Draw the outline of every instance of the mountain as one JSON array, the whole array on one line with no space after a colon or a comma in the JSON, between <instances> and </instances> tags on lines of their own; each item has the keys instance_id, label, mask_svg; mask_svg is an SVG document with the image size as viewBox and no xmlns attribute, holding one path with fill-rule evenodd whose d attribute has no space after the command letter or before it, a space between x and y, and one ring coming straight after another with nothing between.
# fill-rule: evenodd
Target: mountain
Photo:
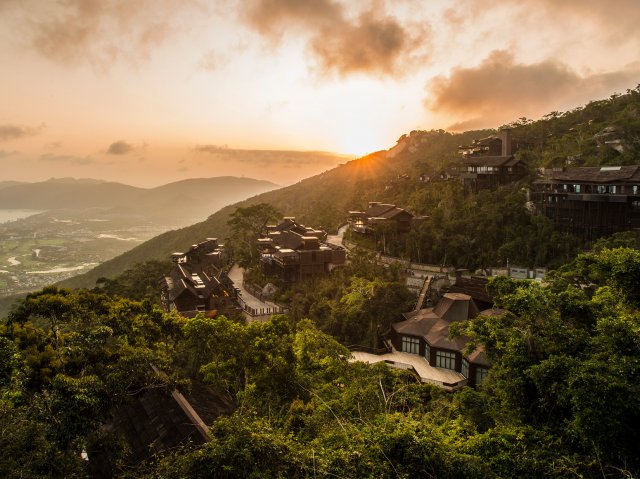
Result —
<instances>
[{"instance_id":1,"label":"mountain","mask_svg":"<svg viewBox=\"0 0 640 479\"><path fill-rule=\"evenodd\" d=\"M410 208L415 214L430 215L438 207L442 217L450 218L461 198L431 195L435 188L417 184L417 178L423 174L434 175L459 161L458 147L497 132L493 130L470 131L455 134L439 130L426 131L415 131L401 136L394 147L347 163L293 185L263 194L221 209L202 222L158 236L80 276L68 280L63 284L76 287L92 287L99 276L114 277L137 263L154 259L164 260L174 251L182 251L190 245L206 237L225 238L229 233L226 221L236 208L259 203L270 203L285 216L294 216L302 223L334 231L344 221L349 210L362 209L368 201L383 201ZM523 117L507 126L514 128L513 137L526 147L516 154L527 162L532 172L539 167L557 166L561 163L573 162L592 166L637 163L640 152L640 87L623 95L613 95L610 99L594 101L582 107L566 112L552 112L536 122ZM497 197L492 199L485 194L479 201L502 201ZM608 134L611 138L604 142L603 134ZM472 198L466 202L471 206L476 199ZM469 238L483 243L483 238Z\"/></svg>"},{"instance_id":2,"label":"mountain","mask_svg":"<svg viewBox=\"0 0 640 479\"><path fill-rule=\"evenodd\" d=\"M62 179L51 179L43 182L19 184L0 189L0 208L33 209L77 209L79 204L83 207L108 207L135 201L143 194L144 189L118 183L80 180L66 178Z\"/></svg>"},{"instance_id":3,"label":"mountain","mask_svg":"<svg viewBox=\"0 0 640 479\"><path fill-rule=\"evenodd\" d=\"M22 182L14 181L0 181L0 190L1 190L8 187L15 186L20 184L24 184Z\"/></svg>"},{"instance_id":4,"label":"mountain","mask_svg":"<svg viewBox=\"0 0 640 479\"><path fill-rule=\"evenodd\" d=\"M75 210L100 207L109 215L138 215L154 220L161 220L172 217L172 224L188 224L205 218L212 212L226 205L266 191L274 189L278 186L268 181L231 177L216 177L184 180L149 189L141 188L118 183L87 179L59 178L36 183L22 183L7 185L4 189L0 183L0 209L68 209Z\"/></svg>"}]
</instances>

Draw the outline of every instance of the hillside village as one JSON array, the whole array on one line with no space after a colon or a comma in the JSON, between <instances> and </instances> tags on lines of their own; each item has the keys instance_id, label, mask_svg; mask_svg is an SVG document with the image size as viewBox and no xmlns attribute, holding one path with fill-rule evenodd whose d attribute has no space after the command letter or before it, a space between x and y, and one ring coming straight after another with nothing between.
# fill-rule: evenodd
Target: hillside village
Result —
<instances>
[{"instance_id":1,"label":"hillside village","mask_svg":"<svg viewBox=\"0 0 640 479\"><path fill-rule=\"evenodd\" d=\"M400 138L396 146L288 187L224 208L200 224L164 234L97 268L96 276L116 267L121 274L102 277L88 289L71 290L52 286L28 296L12 310L0 332L0 385L15 398L1 403L9 413L3 416L15 457L36 469L56 454L61 475L168 477L209 477L223 470L235 471L228 477L242 477L248 464L261 464L254 477L423 477L635 477L639 471L638 326L640 254L638 247L640 166L627 159L639 149L628 129L602 127L611 120L582 121L594 111L630 111L639 101L635 91L600 104L535 122L519 121L497 130L453 135L442 131L414 132ZM572 127L595 130L580 152L574 151ZM539 132L561 122L562 140ZM53 449L26 447L34 438Z\"/></svg>"}]
</instances>

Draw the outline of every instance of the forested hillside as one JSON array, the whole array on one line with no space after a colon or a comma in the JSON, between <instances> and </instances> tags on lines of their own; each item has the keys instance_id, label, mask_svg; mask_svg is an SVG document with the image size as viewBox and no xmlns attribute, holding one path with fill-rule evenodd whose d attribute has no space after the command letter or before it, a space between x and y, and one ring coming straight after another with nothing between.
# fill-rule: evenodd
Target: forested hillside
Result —
<instances>
[{"instance_id":1,"label":"forested hillside","mask_svg":"<svg viewBox=\"0 0 640 479\"><path fill-rule=\"evenodd\" d=\"M265 323L246 324L221 317L211 319L201 314L190 320L161 312L150 303L83 291L73 292L51 288L30 295L0 328L0 476L5 477L84 477L90 472L92 451L109 449L112 469L119 477L178 478L188 477L265 478L345 477L538 478L633 478L640 472L638 448L640 425L640 350L639 307L640 253L637 249L605 249L583 255L550 276L548 285L497 277L490 285L500 312L459 324L457 332L482 343L493 366L481 387L451 394L419 381L408 371L347 361L350 351L319 328L332 329L332 324L319 325L311 320L277 315ZM200 447L191 445L156 453L147 462L123 466L129 446L102 426L115 409L147 390L164 391L168 396L175 387L187 391L192 380L202 381L233 405L234 412L211 420L210 440ZM370 320L358 298L369 288L355 279L336 306L343 310L341 329L368 328ZM374 314L378 298L364 303ZM90 451L88 463L79 456L82 450Z\"/></svg>"},{"instance_id":2,"label":"forested hillside","mask_svg":"<svg viewBox=\"0 0 640 479\"><path fill-rule=\"evenodd\" d=\"M88 272L64 283L70 286L92 286L99 277L113 277L135 264L150 260L165 260L173 251L180 251L204 237L226 238L230 233L226 221L236 208L261 203L269 203L285 216L294 216L302 223L332 230L345 221L348 211L364 208L368 201L383 201L396 204L416 214L430 216L421 228L410 235L393 242L393 253L423 262L451 264L458 267L474 268L504 264L506 260L526 266L557 265L570 259L580 245L576 239L555 233L551 225L542 217L535 217L525 210L526 188L535 177L536 168L573 162L587 165L610 164L626 164L637 161L640 154L640 88L563 113L553 112L536 122L523 118L512 122L514 140L527 145L516 154L526 160L531 174L521 182L496 191L464 196L457 181L418 182L422 173L435 178L444 169L459 162L457 147L495 132L487 130L454 134L440 130L412 132L401 137L393 148L355 160L291 186L259 195L216 212L205 221L176 231L167 232Z\"/></svg>"}]
</instances>

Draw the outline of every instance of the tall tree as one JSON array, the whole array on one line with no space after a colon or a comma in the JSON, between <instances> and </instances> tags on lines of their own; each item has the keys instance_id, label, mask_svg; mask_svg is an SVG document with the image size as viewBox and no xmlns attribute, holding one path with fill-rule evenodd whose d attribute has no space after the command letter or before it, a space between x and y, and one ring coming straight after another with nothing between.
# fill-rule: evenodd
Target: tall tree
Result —
<instances>
[{"instance_id":1,"label":"tall tree","mask_svg":"<svg viewBox=\"0 0 640 479\"><path fill-rule=\"evenodd\" d=\"M255 256L256 248L256 241L261 233L269 222L277 219L282 216L272 205L265 203L261 203L246 207L239 207L230 217L227 223L230 227L232 232L232 244L235 253L239 260L247 264L252 262Z\"/></svg>"}]
</instances>

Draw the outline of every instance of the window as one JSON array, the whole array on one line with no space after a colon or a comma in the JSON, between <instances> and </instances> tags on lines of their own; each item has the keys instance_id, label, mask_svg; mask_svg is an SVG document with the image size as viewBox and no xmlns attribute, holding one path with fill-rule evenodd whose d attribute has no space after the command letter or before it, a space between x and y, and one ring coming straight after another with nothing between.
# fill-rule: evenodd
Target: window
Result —
<instances>
[{"instance_id":1,"label":"window","mask_svg":"<svg viewBox=\"0 0 640 479\"><path fill-rule=\"evenodd\" d=\"M597 193L602 194L606 193L606 186L604 185L598 185L597 188Z\"/></svg>"},{"instance_id":2,"label":"window","mask_svg":"<svg viewBox=\"0 0 640 479\"><path fill-rule=\"evenodd\" d=\"M632 188L632 194L636 195L637 193L638 195L639 186L637 185L633 185Z\"/></svg>"},{"instance_id":3,"label":"window","mask_svg":"<svg viewBox=\"0 0 640 479\"><path fill-rule=\"evenodd\" d=\"M462 360L461 373L465 378L468 378L469 374L469 364L467 360L463 358Z\"/></svg>"},{"instance_id":4,"label":"window","mask_svg":"<svg viewBox=\"0 0 640 479\"><path fill-rule=\"evenodd\" d=\"M574 192L576 193L580 193L581 191L581 186L580 184L577 184L573 185Z\"/></svg>"},{"instance_id":5,"label":"window","mask_svg":"<svg viewBox=\"0 0 640 479\"><path fill-rule=\"evenodd\" d=\"M442 368L453 370L455 370L455 353L442 351L437 351L436 360L436 366Z\"/></svg>"},{"instance_id":6,"label":"window","mask_svg":"<svg viewBox=\"0 0 640 479\"><path fill-rule=\"evenodd\" d=\"M406 336L402 336L402 351L414 354L419 354L419 340L420 339Z\"/></svg>"},{"instance_id":7,"label":"window","mask_svg":"<svg viewBox=\"0 0 640 479\"><path fill-rule=\"evenodd\" d=\"M608 193L612 194L616 194L617 190L617 187L614 185L610 185L608 188Z\"/></svg>"},{"instance_id":8,"label":"window","mask_svg":"<svg viewBox=\"0 0 640 479\"><path fill-rule=\"evenodd\" d=\"M425 342L425 351L424 355L427 362L430 362L430 348L429 344Z\"/></svg>"},{"instance_id":9,"label":"window","mask_svg":"<svg viewBox=\"0 0 640 479\"><path fill-rule=\"evenodd\" d=\"M475 380L475 385L479 385L483 382L486 377L488 373L488 369L486 368L479 367L476 369Z\"/></svg>"}]
</instances>

